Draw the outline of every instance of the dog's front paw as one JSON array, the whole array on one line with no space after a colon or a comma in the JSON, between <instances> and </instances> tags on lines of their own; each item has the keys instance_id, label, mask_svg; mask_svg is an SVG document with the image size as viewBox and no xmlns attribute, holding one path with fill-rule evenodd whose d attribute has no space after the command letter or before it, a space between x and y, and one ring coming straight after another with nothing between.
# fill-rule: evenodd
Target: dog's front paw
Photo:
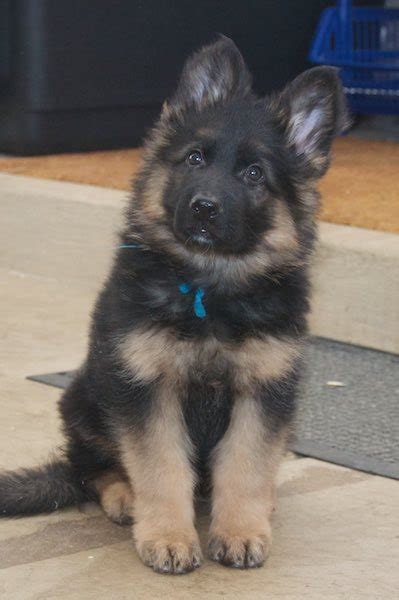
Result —
<instances>
[{"instance_id":1,"label":"dog's front paw","mask_svg":"<svg viewBox=\"0 0 399 600\"><path fill-rule=\"evenodd\" d=\"M199 567L202 561L202 554L198 539L189 539L181 538L177 535L171 535L152 541L145 541L137 544L137 549L141 558L145 564L151 567L158 573L171 574L182 574L190 572Z\"/></svg>"},{"instance_id":2,"label":"dog's front paw","mask_svg":"<svg viewBox=\"0 0 399 600\"><path fill-rule=\"evenodd\" d=\"M208 546L208 551L209 557L225 566L243 569L261 567L265 561L271 546L271 537L266 535L250 536L219 534L211 537Z\"/></svg>"}]
</instances>

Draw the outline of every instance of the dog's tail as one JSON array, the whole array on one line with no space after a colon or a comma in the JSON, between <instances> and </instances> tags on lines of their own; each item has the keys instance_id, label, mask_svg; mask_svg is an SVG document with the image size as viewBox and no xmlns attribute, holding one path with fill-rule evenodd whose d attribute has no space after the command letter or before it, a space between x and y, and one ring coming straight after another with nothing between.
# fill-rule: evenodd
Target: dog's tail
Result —
<instances>
[{"instance_id":1,"label":"dog's tail","mask_svg":"<svg viewBox=\"0 0 399 600\"><path fill-rule=\"evenodd\" d=\"M60 508L76 505L91 499L89 489L85 487L85 481L81 481L76 475L67 460L59 459L48 463L40 467L15 471L10 471L0 474L0 517L19 516L25 516L52 512Z\"/></svg>"}]
</instances>

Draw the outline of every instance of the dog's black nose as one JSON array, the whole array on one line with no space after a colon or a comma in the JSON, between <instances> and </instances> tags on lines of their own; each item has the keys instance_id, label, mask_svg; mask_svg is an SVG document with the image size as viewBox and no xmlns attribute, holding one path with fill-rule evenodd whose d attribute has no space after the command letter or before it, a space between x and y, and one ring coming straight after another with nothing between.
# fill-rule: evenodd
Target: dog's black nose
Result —
<instances>
[{"instance_id":1,"label":"dog's black nose","mask_svg":"<svg viewBox=\"0 0 399 600\"><path fill-rule=\"evenodd\" d=\"M195 218L204 222L208 221L216 217L219 211L218 203L208 198L202 197L195 197L191 203L191 208L194 213Z\"/></svg>"}]
</instances>

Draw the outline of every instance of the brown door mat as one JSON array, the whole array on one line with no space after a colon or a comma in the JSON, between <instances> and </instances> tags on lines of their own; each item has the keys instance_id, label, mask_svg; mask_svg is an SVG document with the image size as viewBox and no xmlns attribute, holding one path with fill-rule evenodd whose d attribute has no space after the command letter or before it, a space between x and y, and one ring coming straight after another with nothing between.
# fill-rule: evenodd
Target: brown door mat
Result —
<instances>
[{"instance_id":1,"label":"brown door mat","mask_svg":"<svg viewBox=\"0 0 399 600\"><path fill-rule=\"evenodd\" d=\"M323 195L323 204L320 215L321 219L329 222L395 233L399 233L399 144L392 142L372 141L353 138L349 136L337 139L334 148L334 157L331 169L321 183L320 188ZM140 149L122 150L16 158L0 158L0 171L34 177L83 183L124 190L129 189L131 179L139 167L141 153Z\"/></svg>"}]
</instances>

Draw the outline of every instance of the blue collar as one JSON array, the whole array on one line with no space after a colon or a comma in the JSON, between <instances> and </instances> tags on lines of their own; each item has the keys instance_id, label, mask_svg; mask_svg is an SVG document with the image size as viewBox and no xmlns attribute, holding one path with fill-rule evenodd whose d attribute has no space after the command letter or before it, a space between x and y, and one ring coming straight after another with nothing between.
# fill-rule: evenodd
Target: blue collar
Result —
<instances>
[{"instance_id":1,"label":"blue collar","mask_svg":"<svg viewBox=\"0 0 399 600\"><path fill-rule=\"evenodd\" d=\"M203 319L207 316L206 310L203 304L202 300L204 296L205 292L202 287L194 288L194 300L193 307L196 317ZM179 284L179 291L183 294L187 294L192 291L192 285L185 283Z\"/></svg>"},{"instance_id":2,"label":"blue collar","mask_svg":"<svg viewBox=\"0 0 399 600\"><path fill-rule=\"evenodd\" d=\"M202 287L194 288L194 300L193 305L194 313L196 317L202 319L206 317L207 313L202 301L205 293L204 289ZM185 294L183 295L189 294L192 290L192 286L187 283L183 283L178 286L180 293ZM120 248L137 248L141 246L138 244L123 244L117 247Z\"/></svg>"}]
</instances>

